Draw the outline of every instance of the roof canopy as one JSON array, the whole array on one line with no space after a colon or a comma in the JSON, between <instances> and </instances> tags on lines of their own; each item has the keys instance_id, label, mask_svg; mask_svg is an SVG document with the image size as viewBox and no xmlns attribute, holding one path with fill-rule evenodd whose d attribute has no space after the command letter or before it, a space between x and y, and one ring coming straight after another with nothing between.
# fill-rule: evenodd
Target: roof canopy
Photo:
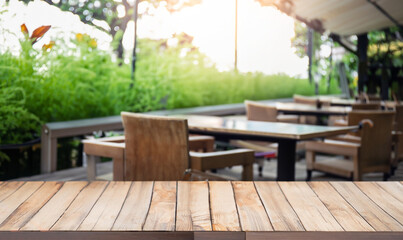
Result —
<instances>
[{"instance_id":1,"label":"roof canopy","mask_svg":"<svg viewBox=\"0 0 403 240\"><path fill-rule=\"evenodd\" d=\"M280 10L289 15L305 23L317 31L322 32L326 31L332 33L342 36L355 35L398 25L403 26L403 0L257 0L264 6L275 6Z\"/></svg>"}]
</instances>

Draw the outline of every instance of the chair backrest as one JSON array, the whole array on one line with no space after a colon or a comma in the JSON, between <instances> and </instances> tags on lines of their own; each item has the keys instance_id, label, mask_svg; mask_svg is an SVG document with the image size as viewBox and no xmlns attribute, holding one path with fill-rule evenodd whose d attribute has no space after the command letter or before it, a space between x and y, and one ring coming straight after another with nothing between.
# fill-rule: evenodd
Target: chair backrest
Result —
<instances>
[{"instance_id":1,"label":"chair backrest","mask_svg":"<svg viewBox=\"0 0 403 240\"><path fill-rule=\"evenodd\" d=\"M277 111L276 107L272 106L269 106L258 102L247 100L244 101L246 109L247 117L248 120L257 121L277 122Z\"/></svg>"},{"instance_id":2,"label":"chair backrest","mask_svg":"<svg viewBox=\"0 0 403 240\"><path fill-rule=\"evenodd\" d=\"M361 146L359 154L359 168L361 173L373 171L384 171L389 169L390 165L392 135L391 135L395 112L387 111L351 111L348 116L348 125L358 125L362 120L367 119L371 120L373 124L372 128L365 124L360 132L361 140Z\"/></svg>"},{"instance_id":3,"label":"chair backrest","mask_svg":"<svg viewBox=\"0 0 403 240\"><path fill-rule=\"evenodd\" d=\"M293 101L296 103L308 104L313 105L317 105L318 100L313 98L308 97L300 95L294 94L293 97Z\"/></svg>"},{"instance_id":4,"label":"chair backrest","mask_svg":"<svg viewBox=\"0 0 403 240\"><path fill-rule=\"evenodd\" d=\"M355 103L353 104L352 105L352 110L380 110L381 108L381 104L379 103Z\"/></svg>"},{"instance_id":5,"label":"chair backrest","mask_svg":"<svg viewBox=\"0 0 403 240\"><path fill-rule=\"evenodd\" d=\"M403 131L403 105L396 105L395 108L396 113L395 117L394 130L397 131Z\"/></svg>"},{"instance_id":6,"label":"chair backrest","mask_svg":"<svg viewBox=\"0 0 403 240\"><path fill-rule=\"evenodd\" d=\"M358 96L354 97L357 98L355 99L361 102L367 103L374 102L380 102L381 100L381 99L378 95L374 94L368 94L364 92L361 92Z\"/></svg>"},{"instance_id":7,"label":"chair backrest","mask_svg":"<svg viewBox=\"0 0 403 240\"><path fill-rule=\"evenodd\" d=\"M160 180L165 181L182 179L184 171L189 167L188 128L186 119L180 119L123 112L121 113L125 134L125 180L136 181Z\"/></svg>"}]
</instances>

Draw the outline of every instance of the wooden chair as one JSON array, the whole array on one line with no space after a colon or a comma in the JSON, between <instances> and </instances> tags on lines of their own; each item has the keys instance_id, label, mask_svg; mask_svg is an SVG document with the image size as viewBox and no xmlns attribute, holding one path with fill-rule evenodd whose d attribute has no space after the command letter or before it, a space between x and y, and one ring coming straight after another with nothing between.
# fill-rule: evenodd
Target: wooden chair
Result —
<instances>
[{"instance_id":1,"label":"wooden chair","mask_svg":"<svg viewBox=\"0 0 403 240\"><path fill-rule=\"evenodd\" d=\"M307 104L309 105L318 106L320 103L318 99L311 98L304 96L295 94L294 96L293 94L293 101L296 103ZM300 120L299 122L303 124L317 124L317 117L315 116L300 116Z\"/></svg>"},{"instance_id":2,"label":"wooden chair","mask_svg":"<svg viewBox=\"0 0 403 240\"><path fill-rule=\"evenodd\" d=\"M244 100L248 120L255 121L278 122L298 123L299 119L298 116L292 115L278 115L276 107L249 100ZM277 145L276 143L257 141L233 140L229 144L239 147L251 149L255 151L255 158L257 158L259 176L262 176L264 162L259 159L268 159L276 157L277 149Z\"/></svg>"},{"instance_id":3,"label":"wooden chair","mask_svg":"<svg viewBox=\"0 0 403 240\"><path fill-rule=\"evenodd\" d=\"M352 109L353 111L358 110L381 110L381 104L379 103L356 103L352 104ZM333 125L336 126L346 126L348 125L348 121L346 117L342 118L341 118L334 121Z\"/></svg>"},{"instance_id":4,"label":"wooden chair","mask_svg":"<svg viewBox=\"0 0 403 240\"><path fill-rule=\"evenodd\" d=\"M400 161L403 161L403 105L396 105L394 109L396 113L394 123L392 135L393 141L393 145L394 155L392 159L392 174L394 174L394 171L397 167Z\"/></svg>"},{"instance_id":5,"label":"wooden chair","mask_svg":"<svg viewBox=\"0 0 403 240\"><path fill-rule=\"evenodd\" d=\"M353 104L352 105L352 110L380 110L381 108L381 104L379 103L355 103Z\"/></svg>"},{"instance_id":6,"label":"wooden chair","mask_svg":"<svg viewBox=\"0 0 403 240\"><path fill-rule=\"evenodd\" d=\"M269 106L269 105L254 101L246 100L244 102L246 110L248 120L257 121L279 122L298 123L299 119L297 115L288 115L278 114L278 112L275 106Z\"/></svg>"},{"instance_id":7,"label":"wooden chair","mask_svg":"<svg viewBox=\"0 0 403 240\"><path fill-rule=\"evenodd\" d=\"M243 180L253 180L253 166L254 158L252 150L244 149L239 149L230 151L205 153L193 152L189 152L189 146L187 120L168 117L162 117L131 113L126 112L122 112L122 118L125 131L124 143L118 142L108 142L108 139L84 140L84 151L88 156L88 174L89 180L95 179L96 172L94 156L104 156L113 158L114 172L114 180L137 181L160 180L164 181L173 180L179 180L183 178L183 173L189 168L201 171L226 167L237 165L243 165Z\"/></svg>"},{"instance_id":8,"label":"wooden chair","mask_svg":"<svg viewBox=\"0 0 403 240\"><path fill-rule=\"evenodd\" d=\"M376 102L380 102L381 100L380 96L379 96L376 94L368 94L364 92L362 92L357 96L355 98L356 100L364 103Z\"/></svg>"},{"instance_id":9,"label":"wooden chair","mask_svg":"<svg viewBox=\"0 0 403 240\"><path fill-rule=\"evenodd\" d=\"M384 172L384 179L388 178L390 170L391 153L390 149L391 143L391 135L394 112L370 111L351 111L348 116L348 125L355 125L361 124L362 128L358 133L359 137L357 142L357 138L353 141L338 141L332 140L306 142L307 180L310 180L312 171L320 171L329 173L356 180L361 180L364 173L373 172ZM328 159L321 161L316 161L316 153L334 154L346 156L352 159Z\"/></svg>"}]
</instances>

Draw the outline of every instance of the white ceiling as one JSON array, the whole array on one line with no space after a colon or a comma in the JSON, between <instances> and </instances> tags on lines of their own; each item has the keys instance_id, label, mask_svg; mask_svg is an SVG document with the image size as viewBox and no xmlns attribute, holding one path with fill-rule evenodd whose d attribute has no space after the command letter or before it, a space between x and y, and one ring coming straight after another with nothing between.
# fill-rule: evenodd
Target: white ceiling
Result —
<instances>
[{"instance_id":1,"label":"white ceiling","mask_svg":"<svg viewBox=\"0 0 403 240\"><path fill-rule=\"evenodd\" d=\"M282 11L298 19L301 18L306 20L309 22L319 20L323 28L328 32L334 33L342 36L355 35L396 25L372 4L366 0L259 0L263 6L274 5ZM402 25L403 25L403 0L376 0L377 4Z\"/></svg>"}]
</instances>

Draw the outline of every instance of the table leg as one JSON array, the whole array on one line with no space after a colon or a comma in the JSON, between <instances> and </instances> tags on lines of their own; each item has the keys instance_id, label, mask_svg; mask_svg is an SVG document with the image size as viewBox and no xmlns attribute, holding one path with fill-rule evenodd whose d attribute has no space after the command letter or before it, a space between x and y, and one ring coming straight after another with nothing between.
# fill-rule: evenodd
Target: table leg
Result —
<instances>
[{"instance_id":1,"label":"table leg","mask_svg":"<svg viewBox=\"0 0 403 240\"><path fill-rule=\"evenodd\" d=\"M294 140L289 140L283 139L278 142L278 148L277 177L277 181L294 181L295 179L295 161L296 145L296 141Z\"/></svg>"}]
</instances>

